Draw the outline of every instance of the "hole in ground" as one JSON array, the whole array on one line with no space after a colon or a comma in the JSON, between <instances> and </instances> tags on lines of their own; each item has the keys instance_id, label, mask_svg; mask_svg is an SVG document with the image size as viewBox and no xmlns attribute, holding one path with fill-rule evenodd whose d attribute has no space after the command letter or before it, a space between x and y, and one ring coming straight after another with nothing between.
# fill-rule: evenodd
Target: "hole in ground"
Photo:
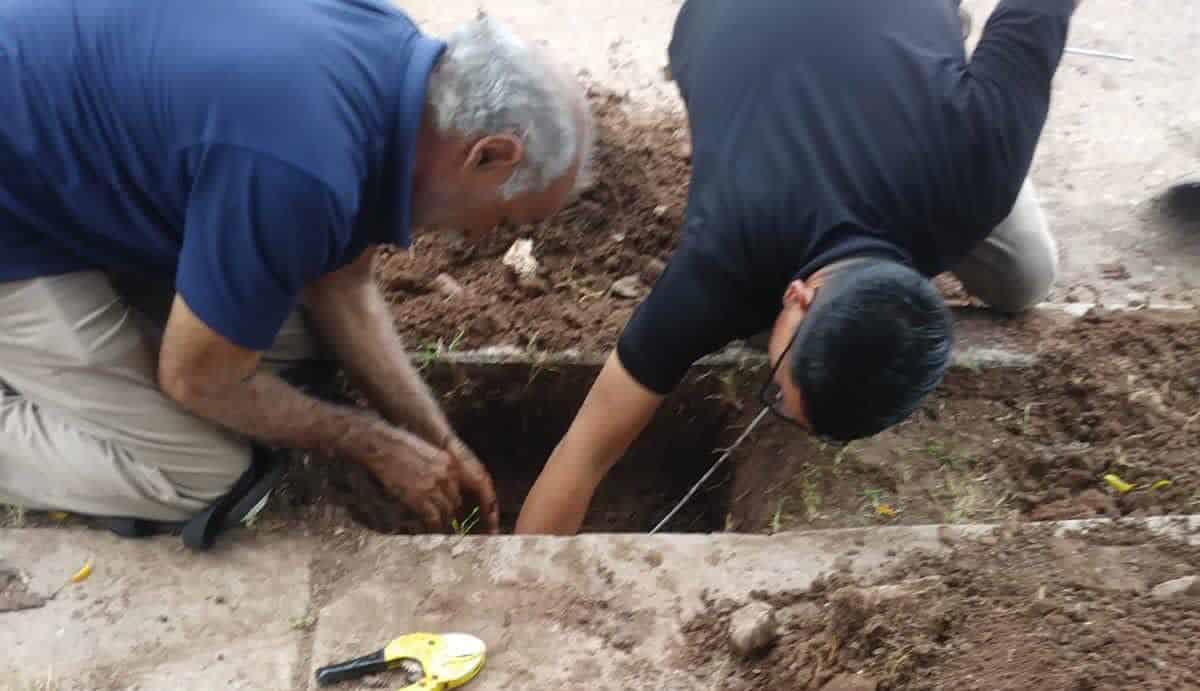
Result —
<instances>
[{"instance_id":1,"label":"hole in ground","mask_svg":"<svg viewBox=\"0 0 1200 691\"><path fill-rule=\"evenodd\" d=\"M570 425L600 367L576 364L545 366L530 364L449 364L436 361L422 373L436 392L455 429L490 471L501 503L502 532L511 533L525 498L553 450ZM585 520L583 533L648 532L666 515L716 459L715 452L738 433L729 427L737 412L726 392L732 390L717 369L697 368L667 401L643 434L598 489ZM329 503L344 506L356 521L375 531L392 534L425 532L415 517L385 495L374 479L353 464L313 461L290 475L281 494L293 504L315 505ZM731 494L730 472L718 472L663 529L669 532L714 532L724 529ZM464 498L470 512L473 498Z\"/></svg>"}]
</instances>

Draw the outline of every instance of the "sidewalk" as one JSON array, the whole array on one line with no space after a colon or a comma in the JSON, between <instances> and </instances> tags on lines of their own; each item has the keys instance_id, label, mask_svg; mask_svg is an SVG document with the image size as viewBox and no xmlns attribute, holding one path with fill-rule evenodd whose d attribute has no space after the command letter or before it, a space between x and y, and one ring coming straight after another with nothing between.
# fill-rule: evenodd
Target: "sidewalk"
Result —
<instances>
[{"instance_id":1,"label":"sidewalk","mask_svg":"<svg viewBox=\"0 0 1200 691\"><path fill-rule=\"evenodd\" d=\"M344 537L331 541L246 530L208 555L185 552L177 540L121 541L102 532L55 529L0 530L0 561L29 575L28 591L46 597L90 558L95 570L85 582L67 586L43 607L0 613L0 688L7 690L248 689L267 691L313 688L313 672L321 665L375 650L397 635L416 630L463 631L482 637L489 645L489 661L472 691L590 689L708 689L681 658L680 625L705 608L702 594L744 600L755 590L769 595L807 589L820 574L840 570L869 575L913 549L942 552L959 539L991 532L988 526L924 526L756 535L585 536L570 538ZM1191 543L1200 545L1200 517L1141 521L1156 531L1191 532ZM1091 567L1111 582L1136 577L1137 565L1120 563ZM1083 522L1059 523L1059 530L1077 529Z\"/></svg>"}]
</instances>

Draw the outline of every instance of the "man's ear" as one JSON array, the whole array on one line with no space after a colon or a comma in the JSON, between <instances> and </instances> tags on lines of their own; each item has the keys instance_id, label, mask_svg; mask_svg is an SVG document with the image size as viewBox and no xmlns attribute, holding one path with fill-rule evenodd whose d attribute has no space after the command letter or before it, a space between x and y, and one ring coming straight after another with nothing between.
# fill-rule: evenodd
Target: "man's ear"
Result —
<instances>
[{"instance_id":1,"label":"man's ear","mask_svg":"<svg viewBox=\"0 0 1200 691\"><path fill-rule=\"evenodd\" d=\"M812 303L815 296L815 289L803 280L794 280L787 285L782 301L784 306L795 306L807 311Z\"/></svg>"},{"instance_id":2,"label":"man's ear","mask_svg":"<svg viewBox=\"0 0 1200 691\"><path fill-rule=\"evenodd\" d=\"M523 144L519 138L510 134L489 135L480 139L470 149L465 166L469 169L511 169L516 167L523 158Z\"/></svg>"}]
</instances>

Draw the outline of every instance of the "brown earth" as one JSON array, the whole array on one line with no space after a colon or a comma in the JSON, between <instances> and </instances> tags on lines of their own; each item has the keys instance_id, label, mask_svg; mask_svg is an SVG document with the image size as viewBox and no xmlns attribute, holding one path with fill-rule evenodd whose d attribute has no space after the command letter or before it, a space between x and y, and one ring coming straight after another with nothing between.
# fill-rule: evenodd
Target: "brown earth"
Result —
<instances>
[{"instance_id":1,"label":"brown earth","mask_svg":"<svg viewBox=\"0 0 1200 691\"><path fill-rule=\"evenodd\" d=\"M951 523L999 520L1014 515L1026 520L1193 513L1200 509L1200 469L1195 460L1200 437L1200 322L1190 313L1094 313L1058 329L1040 325L1028 334L1039 354L1037 365L1027 369L952 369L940 390L910 420L878 436L839 449L824 448L778 424L760 430L750 450L738 454L731 524L749 532L774 529L858 526L884 523ZM1135 487L1124 494L1103 480L1110 473ZM1020 333L1027 327L1018 319L1009 330Z\"/></svg>"},{"instance_id":2,"label":"brown earth","mask_svg":"<svg viewBox=\"0 0 1200 691\"><path fill-rule=\"evenodd\" d=\"M760 596L776 608L780 636L770 648L745 660L729 653L729 617L743 602L710 601L706 612L685 624L682 662L718 690L909 691L943 689L947 691L1055 691L1180 690L1200 688L1200 588L1165 597L1154 587L1200 573L1200 548L1133 528L1114 527L1057 537L1038 527L1010 525L982 538L953 544L948 554L910 553L883 573L857 579L841 573L827 575L806 592Z\"/></svg>"},{"instance_id":3,"label":"brown earth","mask_svg":"<svg viewBox=\"0 0 1200 691\"><path fill-rule=\"evenodd\" d=\"M627 114L619 97L606 93L593 93L592 101L597 123L597 142L590 188L554 218L532 227L499 229L479 244L461 242L442 232L418 235L410 252L385 251L378 267L378 279L393 308L401 332L413 349L510 345L545 350L576 348L595 351L610 348L637 301L612 291L614 281L636 275L636 295L643 294L658 276L675 243L683 212L690 166L686 125L678 116L639 121ZM533 239L533 254L541 264L537 280L520 286L513 272L501 263L505 252L519 238ZM435 279L444 272L465 290L453 297L438 289Z\"/></svg>"}]
</instances>

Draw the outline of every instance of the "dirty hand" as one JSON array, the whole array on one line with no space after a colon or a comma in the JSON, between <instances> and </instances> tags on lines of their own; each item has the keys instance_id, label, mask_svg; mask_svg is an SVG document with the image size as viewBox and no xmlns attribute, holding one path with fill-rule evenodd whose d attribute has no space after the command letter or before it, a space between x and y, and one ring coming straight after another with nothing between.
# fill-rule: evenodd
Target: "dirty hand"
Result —
<instances>
[{"instance_id":1,"label":"dirty hand","mask_svg":"<svg viewBox=\"0 0 1200 691\"><path fill-rule=\"evenodd\" d=\"M477 498L480 518L488 534L499 534L499 506L493 483L489 473L470 448L455 435L451 434L442 446L456 460L461 484Z\"/></svg>"},{"instance_id":2,"label":"dirty hand","mask_svg":"<svg viewBox=\"0 0 1200 691\"><path fill-rule=\"evenodd\" d=\"M369 452L363 460L364 465L379 481L388 493L398 498L421 517L429 530L442 531L458 513L462 504L460 485L464 483L473 490L476 478L465 478L464 464L455 454L432 445L422 439L403 430L384 423L375 428L377 435L368 448ZM494 506L494 492L491 496Z\"/></svg>"}]
</instances>

